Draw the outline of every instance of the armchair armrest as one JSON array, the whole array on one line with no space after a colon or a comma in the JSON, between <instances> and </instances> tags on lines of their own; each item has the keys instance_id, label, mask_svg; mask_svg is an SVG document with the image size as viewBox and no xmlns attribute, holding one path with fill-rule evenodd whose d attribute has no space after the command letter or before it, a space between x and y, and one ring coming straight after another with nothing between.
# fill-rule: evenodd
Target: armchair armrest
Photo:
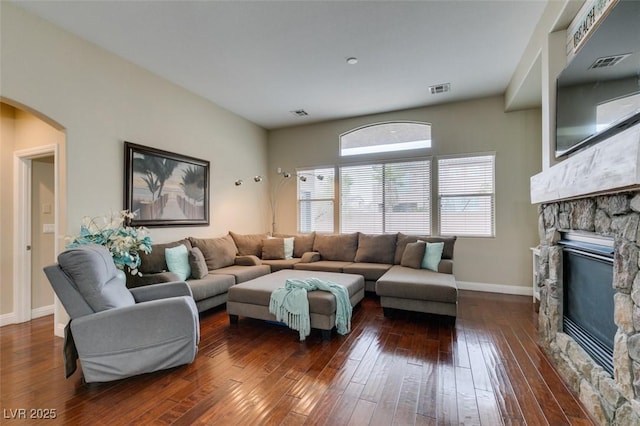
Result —
<instances>
[{"instance_id":1,"label":"armchair armrest","mask_svg":"<svg viewBox=\"0 0 640 426\"><path fill-rule=\"evenodd\" d=\"M175 282L163 283L139 287L131 289L129 290L137 303L160 299L183 296L188 296L192 297L192 293L190 288L186 282L180 281Z\"/></svg>"},{"instance_id":2,"label":"armchair armrest","mask_svg":"<svg viewBox=\"0 0 640 426\"><path fill-rule=\"evenodd\" d=\"M183 296L167 299L163 299L140 303L122 308L112 309L74 319L71 323L71 328L80 358L100 357L108 354L134 352L144 348L157 346L162 343L195 335L197 344L199 340L199 322L197 309L192 297ZM132 362L140 362L133 357Z\"/></svg>"},{"instance_id":3,"label":"armchair armrest","mask_svg":"<svg viewBox=\"0 0 640 426\"><path fill-rule=\"evenodd\" d=\"M300 263L309 263L316 262L321 260L321 257L319 252L305 252L302 257Z\"/></svg>"},{"instance_id":4,"label":"armchair armrest","mask_svg":"<svg viewBox=\"0 0 640 426\"><path fill-rule=\"evenodd\" d=\"M236 256L235 261L235 265L246 266L254 266L261 265L262 263L261 259L254 255L245 255L241 256Z\"/></svg>"}]
</instances>

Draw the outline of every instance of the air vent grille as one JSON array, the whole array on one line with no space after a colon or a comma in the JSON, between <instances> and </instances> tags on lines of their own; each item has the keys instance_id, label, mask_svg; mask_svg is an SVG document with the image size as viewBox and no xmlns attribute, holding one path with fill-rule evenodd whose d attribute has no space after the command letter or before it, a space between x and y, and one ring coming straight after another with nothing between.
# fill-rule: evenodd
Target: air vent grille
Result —
<instances>
[{"instance_id":1,"label":"air vent grille","mask_svg":"<svg viewBox=\"0 0 640 426\"><path fill-rule=\"evenodd\" d=\"M431 94L436 94L448 92L450 91L450 83L445 83L443 84L439 84L428 87Z\"/></svg>"},{"instance_id":2,"label":"air vent grille","mask_svg":"<svg viewBox=\"0 0 640 426\"><path fill-rule=\"evenodd\" d=\"M616 65L629 56L631 54L621 54L623 55L618 55L598 58L588 69L594 69L611 67Z\"/></svg>"},{"instance_id":3,"label":"air vent grille","mask_svg":"<svg viewBox=\"0 0 640 426\"><path fill-rule=\"evenodd\" d=\"M289 111L294 115L295 115L299 117L304 117L309 115L304 109L301 109L297 110Z\"/></svg>"}]
</instances>

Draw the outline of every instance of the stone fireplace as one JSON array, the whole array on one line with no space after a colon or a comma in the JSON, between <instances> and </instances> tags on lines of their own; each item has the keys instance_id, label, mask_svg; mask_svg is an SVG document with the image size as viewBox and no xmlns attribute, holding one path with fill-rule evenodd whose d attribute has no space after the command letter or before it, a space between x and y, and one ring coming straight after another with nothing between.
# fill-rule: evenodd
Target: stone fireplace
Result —
<instances>
[{"instance_id":1,"label":"stone fireplace","mask_svg":"<svg viewBox=\"0 0 640 426\"><path fill-rule=\"evenodd\" d=\"M540 249L537 284L540 288L540 300L538 332L540 345L555 365L560 375L596 420L602 425L640 425L640 138L640 125L636 125L604 141L577 153L531 178L531 201L538 205ZM610 283L608 289L595 293L603 300L602 304L591 304L589 309L600 314L606 308L613 317L607 330L609 354L591 356L583 347L584 343L564 324L565 292L564 262L567 234L577 234L590 236L597 240L601 237L612 242L608 255L613 251L613 272L600 272ZM582 271L570 270L567 274L584 275ZM567 268L582 268L580 265Z\"/></svg>"}]
</instances>

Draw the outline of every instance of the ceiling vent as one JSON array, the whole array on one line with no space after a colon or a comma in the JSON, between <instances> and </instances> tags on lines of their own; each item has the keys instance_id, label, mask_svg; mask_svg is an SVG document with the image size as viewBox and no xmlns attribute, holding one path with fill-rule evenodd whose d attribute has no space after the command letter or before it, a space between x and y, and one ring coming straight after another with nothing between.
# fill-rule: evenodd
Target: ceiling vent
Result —
<instances>
[{"instance_id":1,"label":"ceiling vent","mask_svg":"<svg viewBox=\"0 0 640 426\"><path fill-rule=\"evenodd\" d=\"M626 58L631 55L630 52L629 54L625 54L606 57L598 58L588 69L596 69L601 68L612 67L616 65Z\"/></svg>"},{"instance_id":2,"label":"ceiling vent","mask_svg":"<svg viewBox=\"0 0 640 426\"><path fill-rule=\"evenodd\" d=\"M431 86L430 85L429 90L431 94L436 94L448 92L450 91L450 83L443 83L445 84L440 84Z\"/></svg>"},{"instance_id":3,"label":"ceiling vent","mask_svg":"<svg viewBox=\"0 0 640 426\"><path fill-rule=\"evenodd\" d=\"M305 110L301 109L298 110L290 111L293 115L300 117L304 117L309 115Z\"/></svg>"}]
</instances>

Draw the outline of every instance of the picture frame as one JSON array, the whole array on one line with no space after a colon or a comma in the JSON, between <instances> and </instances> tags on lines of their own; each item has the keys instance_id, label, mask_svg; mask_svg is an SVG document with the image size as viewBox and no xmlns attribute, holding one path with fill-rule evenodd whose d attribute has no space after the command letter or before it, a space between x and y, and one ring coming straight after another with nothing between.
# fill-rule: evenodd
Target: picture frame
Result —
<instances>
[{"instance_id":1,"label":"picture frame","mask_svg":"<svg viewBox=\"0 0 640 426\"><path fill-rule=\"evenodd\" d=\"M136 214L130 221L131 226L161 227L182 226L209 226L209 191L210 165L209 161L124 141L124 209Z\"/></svg>"}]
</instances>

